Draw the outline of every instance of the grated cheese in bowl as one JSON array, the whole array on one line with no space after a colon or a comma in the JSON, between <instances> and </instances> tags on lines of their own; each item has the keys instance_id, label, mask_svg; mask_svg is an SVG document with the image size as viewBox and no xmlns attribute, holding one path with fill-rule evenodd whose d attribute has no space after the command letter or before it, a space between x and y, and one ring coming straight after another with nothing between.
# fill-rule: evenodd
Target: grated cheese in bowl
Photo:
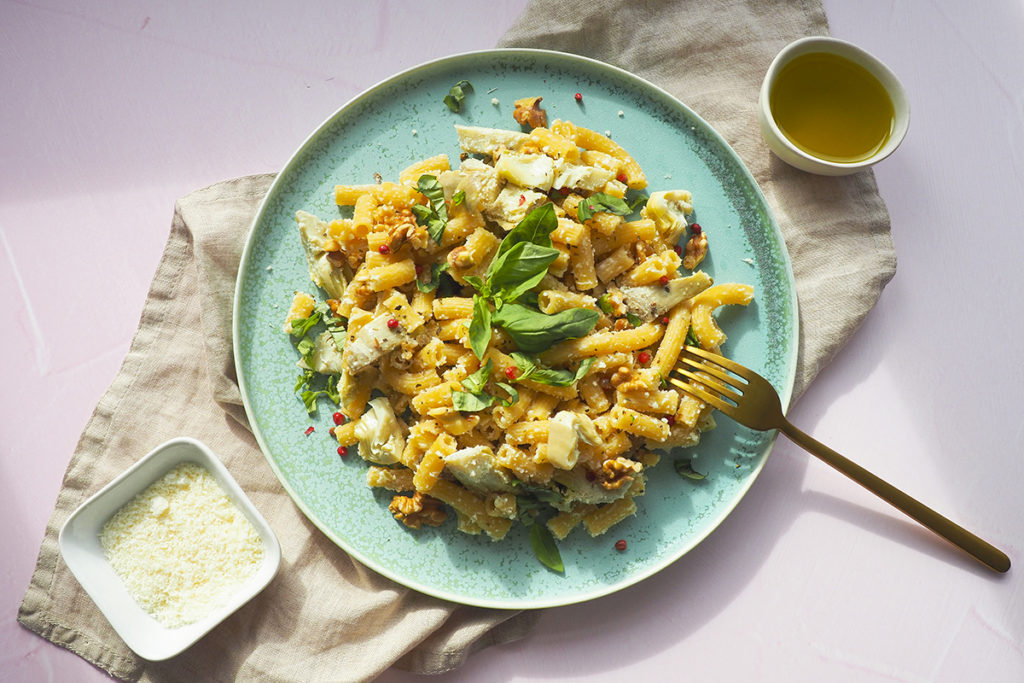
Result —
<instances>
[{"instance_id":1,"label":"grated cheese in bowl","mask_svg":"<svg viewBox=\"0 0 1024 683\"><path fill-rule=\"evenodd\" d=\"M197 621L227 602L237 588L258 570L264 556L260 535L206 469L195 463L185 463L175 467L115 513L101 529L100 540L106 557L133 597L147 612L167 627L174 628Z\"/></svg>"},{"instance_id":2,"label":"grated cheese in bowl","mask_svg":"<svg viewBox=\"0 0 1024 683\"><path fill-rule=\"evenodd\" d=\"M153 661L163 661L184 651L259 593L272 581L280 566L281 548L273 531L220 460L201 442L185 437L170 440L150 452L77 508L62 527L57 541L65 563L124 642L141 657Z\"/></svg>"}]
</instances>

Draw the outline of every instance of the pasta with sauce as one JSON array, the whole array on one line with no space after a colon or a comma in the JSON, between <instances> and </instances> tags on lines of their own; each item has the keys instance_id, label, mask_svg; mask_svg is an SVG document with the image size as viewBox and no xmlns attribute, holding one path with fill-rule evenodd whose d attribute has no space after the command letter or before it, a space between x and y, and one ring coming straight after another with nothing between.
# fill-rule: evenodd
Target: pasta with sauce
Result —
<instances>
[{"instance_id":1,"label":"pasta with sauce","mask_svg":"<svg viewBox=\"0 0 1024 683\"><path fill-rule=\"evenodd\" d=\"M388 510L409 528L441 524L453 510L460 531L502 540L516 521L543 527L558 540L578 526L597 536L632 514L659 451L695 444L714 423L709 407L664 382L688 339L716 352L726 339L711 313L723 304L748 304L754 293L749 285L716 283L699 266L708 237L690 222L694 198L684 189L640 194L648 185L639 163L610 138L564 120L526 132L455 125L464 158L456 169L443 154L421 160L401 172L396 183L337 185L334 199L351 214L326 220L301 210L295 214L312 280L326 295L321 302L307 293L296 293L284 327L295 338L303 373L296 388L311 412L322 395L334 401L344 416L333 432L342 450L353 446L368 463L367 484L394 492ZM688 269L682 274L681 241L689 232Z\"/></svg>"}]
</instances>

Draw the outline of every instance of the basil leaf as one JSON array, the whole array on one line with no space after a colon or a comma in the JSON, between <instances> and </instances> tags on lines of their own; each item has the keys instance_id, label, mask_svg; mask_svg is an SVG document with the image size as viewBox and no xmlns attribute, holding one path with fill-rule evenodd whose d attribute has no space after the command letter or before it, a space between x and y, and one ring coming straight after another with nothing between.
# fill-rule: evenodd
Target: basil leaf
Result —
<instances>
[{"instance_id":1,"label":"basil leaf","mask_svg":"<svg viewBox=\"0 0 1024 683\"><path fill-rule=\"evenodd\" d=\"M490 295L490 289L484 281L484 280L477 276L467 275L464 280L485 297Z\"/></svg>"},{"instance_id":2,"label":"basil leaf","mask_svg":"<svg viewBox=\"0 0 1024 683\"><path fill-rule=\"evenodd\" d=\"M327 375L325 388L320 390L309 388L308 379L305 385L308 388L299 395L309 415L316 412L317 408L317 401L319 397L323 396L327 397L336 404L340 404L340 394L337 389L338 375Z\"/></svg>"},{"instance_id":3,"label":"basil leaf","mask_svg":"<svg viewBox=\"0 0 1024 683\"><path fill-rule=\"evenodd\" d=\"M529 380L551 386L571 386L585 376L591 366L595 362L595 358L585 358L574 373L568 370L543 367L539 362L519 352L511 352L511 356L519 372L517 381Z\"/></svg>"},{"instance_id":4,"label":"basil leaf","mask_svg":"<svg viewBox=\"0 0 1024 683\"><path fill-rule=\"evenodd\" d=\"M321 320L321 313L315 310L306 318L291 321L291 336L301 339L305 337L309 330Z\"/></svg>"},{"instance_id":5,"label":"basil leaf","mask_svg":"<svg viewBox=\"0 0 1024 683\"><path fill-rule=\"evenodd\" d=\"M650 197L644 193L638 194L628 201L628 205L631 214L638 209L645 206Z\"/></svg>"},{"instance_id":6,"label":"basil leaf","mask_svg":"<svg viewBox=\"0 0 1024 683\"><path fill-rule=\"evenodd\" d=\"M588 220L596 213L604 211L623 216L633 212L629 205L622 199L605 193L596 193L581 201L577 207L577 216L580 223Z\"/></svg>"},{"instance_id":7,"label":"basil leaf","mask_svg":"<svg viewBox=\"0 0 1024 683\"><path fill-rule=\"evenodd\" d=\"M417 288L423 292L430 292L437 289L441 280L441 274L449 270L450 264L446 261L439 263L435 263L431 265L430 276L430 281L424 282L419 279L416 280Z\"/></svg>"},{"instance_id":8,"label":"basil leaf","mask_svg":"<svg viewBox=\"0 0 1024 683\"><path fill-rule=\"evenodd\" d=\"M302 359L307 366L312 367L314 363L313 358L316 346L314 342L307 337L304 337L297 343L296 348L302 357Z\"/></svg>"},{"instance_id":9,"label":"basil leaf","mask_svg":"<svg viewBox=\"0 0 1024 683\"><path fill-rule=\"evenodd\" d=\"M534 288L546 276L549 265L561 254L557 249L541 246L528 242L520 242L493 260L487 281L492 291L501 291L503 302L511 303L524 293Z\"/></svg>"},{"instance_id":10,"label":"basil leaf","mask_svg":"<svg viewBox=\"0 0 1024 683\"><path fill-rule=\"evenodd\" d=\"M490 342L492 334L492 313L487 299L479 295L473 295L473 317L468 331L471 349L478 359L482 359Z\"/></svg>"},{"instance_id":11,"label":"basil leaf","mask_svg":"<svg viewBox=\"0 0 1024 683\"><path fill-rule=\"evenodd\" d=\"M697 481L705 479L707 475L695 471L692 467L692 459L678 458L674 462L674 466L675 470L680 476Z\"/></svg>"},{"instance_id":12,"label":"basil leaf","mask_svg":"<svg viewBox=\"0 0 1024 683\"><path fill-rule=\"evenodd\" d=\"M553 204L545 203L529 212L506 236L500 244L494 260L492 266L502 254L521 242L528 242L543 247L552 247L550 235L557 227L558 223ZM488 275L492 272L492 268L488 268Z\"/></svg>"},{"instance_id":13,"label":"basil leaf","mask_svg":"<svg viewBox=\"0 0 1024 683\"><path fill-rule=\"evenodd\" d=\"M466 80L461 80L451 87L448 94L444 96L443 101L446 106L452 111L457 113L461 110L467 91L473 91L471 83Z\"/></svg>"},{"instance_id":14,"label":"basil leaf","mask_svg":"<svg viewBox=\"0 0 1024 683\"><path fill-rule=\"evenodd\" d=\"M700 343L691 324L688 328L685 340L685 344L692 346L699 347Z\"/></svg>"},{"instance_id":15,"label":"basil leaf","mask_svg":"<svg viewBox=\"0 0 1024 683\"><path fill-rule=\"evenodd\" d=\"M463 412L477 412L485 409L491 406L496 398L485 392L473 393L454 390L452 392L453 405L456 410Z\"/></svg>"},{"instance_id":16,"label":"basil leaf","mask_svg":"<svg viewBox=\"0 0 1024 683\"><path fill-rule=\"evenodd\" d=\"M464 203L465 199L465 190L458 190L453 194L452 201L452 206L458 206Z\"/></svg>"},{"instance_id":17,"label":"basil leaf","mask_svg":"<svg viewBox=\"0 0 1024 683\"><path fill-rule=\"evenodd\" d=\"M519 393L514 387L507 383L503 382L496 382L496 385L506 391L509 395L511 399L505 400L498 398L497 400L501 401L503 406L508 407L519 401Z\"/></svg>"},{"instance_id":18,"label":"basil leaf","mask_svg":"<svg viewBox=\"0 0 1024 683\"><path fill-rule=\"evenodd\" d=\"M310 381L314 378L317 373L313 370L304 370L299 376L293 389L293 392L297 392L301 389L307 387Z\"/></svg>"},{"instance_id":19,"label":"basil leaf","mask_svg":"<svg viewBox=\"0 0 1024 683\"><path fill-rule=\"evenodd\" d=\"M317 306L317 311L321 314L321 318L325 324L330 335L338 351L343 353L347 337L347 333L344 324L344 319L335 315L328 304L322 303Z\"/></svg>"},{"instance_id":20,"label":"basil leaf","mask_svg":"<svg viewBox=\"0 0 1024 683\"><path fill-rule=\"evenodd\" d=\"M462 380L461 384L465 389L471 393L479 393L483 391L488 381L493 370L493 362L489 357L485 364L476 371Z\"/></svg>"},{"instance_id":21,"label":"basil leaf","mask_svg":"<svg viewBox=\"0 0 1024 683\"><path fill-rule=\"evenodd\" d=\"M614 309L610 300L609 294L606 292L599 297L596 302L601 311L608 315L612 315Z\"/></svg>"},{"instance_id":22,"label":"basil leaf","mask_svg":"<svg viewBox=\"0 0 1024 683\"><path fill-rule=\"evenodd\" d=\"M491 321L495 324L503 328L520 350L529 353L538 353L563 340L581 337L590 332L596 324L600 316L598 312L581 308L568 309L552 315L548 315L520 304L511 303L502 306L495 312Z\"/></svg>"},{"instance_id":23,"label":"basil leaf","mask_svg":"<svg viewBox=\"0 0 1024 683\"><path fill-rule=\"evenodd\" d=\"M630 325L635 328L640 326L643 324L643 320L638 316L632 313L628 312L625 315L625 316Z\"/></svg>"},{"instance_id":24,"label":"basil leaf","mask_svg":"<svg viewBox=\"0 0 1024 683\"><path fill-rule=\"evenodd\" d=\"M443 189L436 176L425 174L419 177L417 181L417 189L429 200L429 207L419 204L412 205L412 210L417 218L417 223L427 227L428 233L435 243L440 244L448 219Z\"/></svg>"},{"instance_id":25,"label":"basil leaf","mask_svg":"<svg viewBox=\"0 0 1024 683\"><path fill-rule=\"evenodd\" d=\"M535 523L530 526L530 542L536 557L547 567L557 572L564 573L564 564L554 539L547 527L542 524Z\"/></svg>"}]
</instances>

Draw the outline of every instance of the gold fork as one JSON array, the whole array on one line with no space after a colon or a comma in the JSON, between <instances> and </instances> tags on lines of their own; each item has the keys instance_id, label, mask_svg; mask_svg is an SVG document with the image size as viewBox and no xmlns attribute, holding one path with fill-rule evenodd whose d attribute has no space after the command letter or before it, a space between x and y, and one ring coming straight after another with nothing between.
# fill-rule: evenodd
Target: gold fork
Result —
<instances>
[{"instance_id":1,"label":"gold fork","mask_svg":"<svg viewBox=\"0 0 1024 683\"><path fill-rule=\"evenodd\" d=\"M1010 561L1007 555L988 543L805 433L790 423L783 414L778 394L768 381L756 373L729 359L693 346L686 346L672 372L685 378L670 376L670 382L689 394L705 402L746 427L761 431L777 429L800 446L990 568L1002 573L1010 569Z\"/></svg>"}]
</instances>

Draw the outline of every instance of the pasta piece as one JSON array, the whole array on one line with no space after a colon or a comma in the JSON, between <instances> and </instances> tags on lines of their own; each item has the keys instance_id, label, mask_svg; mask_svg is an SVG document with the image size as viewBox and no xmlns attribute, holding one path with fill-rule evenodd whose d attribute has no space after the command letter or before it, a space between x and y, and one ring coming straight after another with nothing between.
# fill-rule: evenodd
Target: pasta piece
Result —
<instances>
[{"instance_id":1,"label":"pasta piece","mask_svg":"<svg viewBox=\"0 0 1024 683\"><path fill-rule=\"evenodd\" d=\"M449 160L447 154L442 154L418 161L401 171L399 175L399 184L416 187L420 177L424 174L438 176L443 172L450 170Z\"/></svg>"},{"instance_id":2,"label":"pasta piece","mask_svg":"<svg viewBox=\"0 0 1024 683\"><path fill-rule=\"evenodd\" d=\"M550 366L563 365L573 359L604 355L624 351L633 351L649 347L658 341L663 333L663 328L659 325L648 323L635 328L617 331L596 332L581 338L559 343L550 350L541 354L541 361Z\"/></svg>"},{"instance_id":3,"label":"pasta piece","mask_svg":"<svg viewBox=\"0 0 1024 683\"><path fill-rule=\"evenodd\" d=\"M628 496L613 502L599 507L589 512L583 516L583 525L593 538L606 532L614 525L635 514L637 507L632 497Z\"/></svg>"},{"instance_id":4,"label":"pasta piece","mask_svg":"<svg viewBox=\"0 0 1024 683\"><path fill-rule=\"evenodd\" d=\"M690 326L691 310L691 305L689 301L683 301L676 305L668 315L669 321L665 328L665 331L654 358L653 364L662 378L668 378L671 371L677 362L686 338Z\"/></svg>"},{"instance_id":5,"label":"pasta piece","mask_svg":"<svg viewBox=\"0 0 1024 683\"><path fill-rule=\"evenodd\" d=\"M753 287L749 285L731 284L714 285L692 299L691 323L702 348L709 350L716 350L726 341L726 336L714 319L712 314L715 309L723 305L730 304L747 305L753 299Z\"/></svg>"}]
</instances>

